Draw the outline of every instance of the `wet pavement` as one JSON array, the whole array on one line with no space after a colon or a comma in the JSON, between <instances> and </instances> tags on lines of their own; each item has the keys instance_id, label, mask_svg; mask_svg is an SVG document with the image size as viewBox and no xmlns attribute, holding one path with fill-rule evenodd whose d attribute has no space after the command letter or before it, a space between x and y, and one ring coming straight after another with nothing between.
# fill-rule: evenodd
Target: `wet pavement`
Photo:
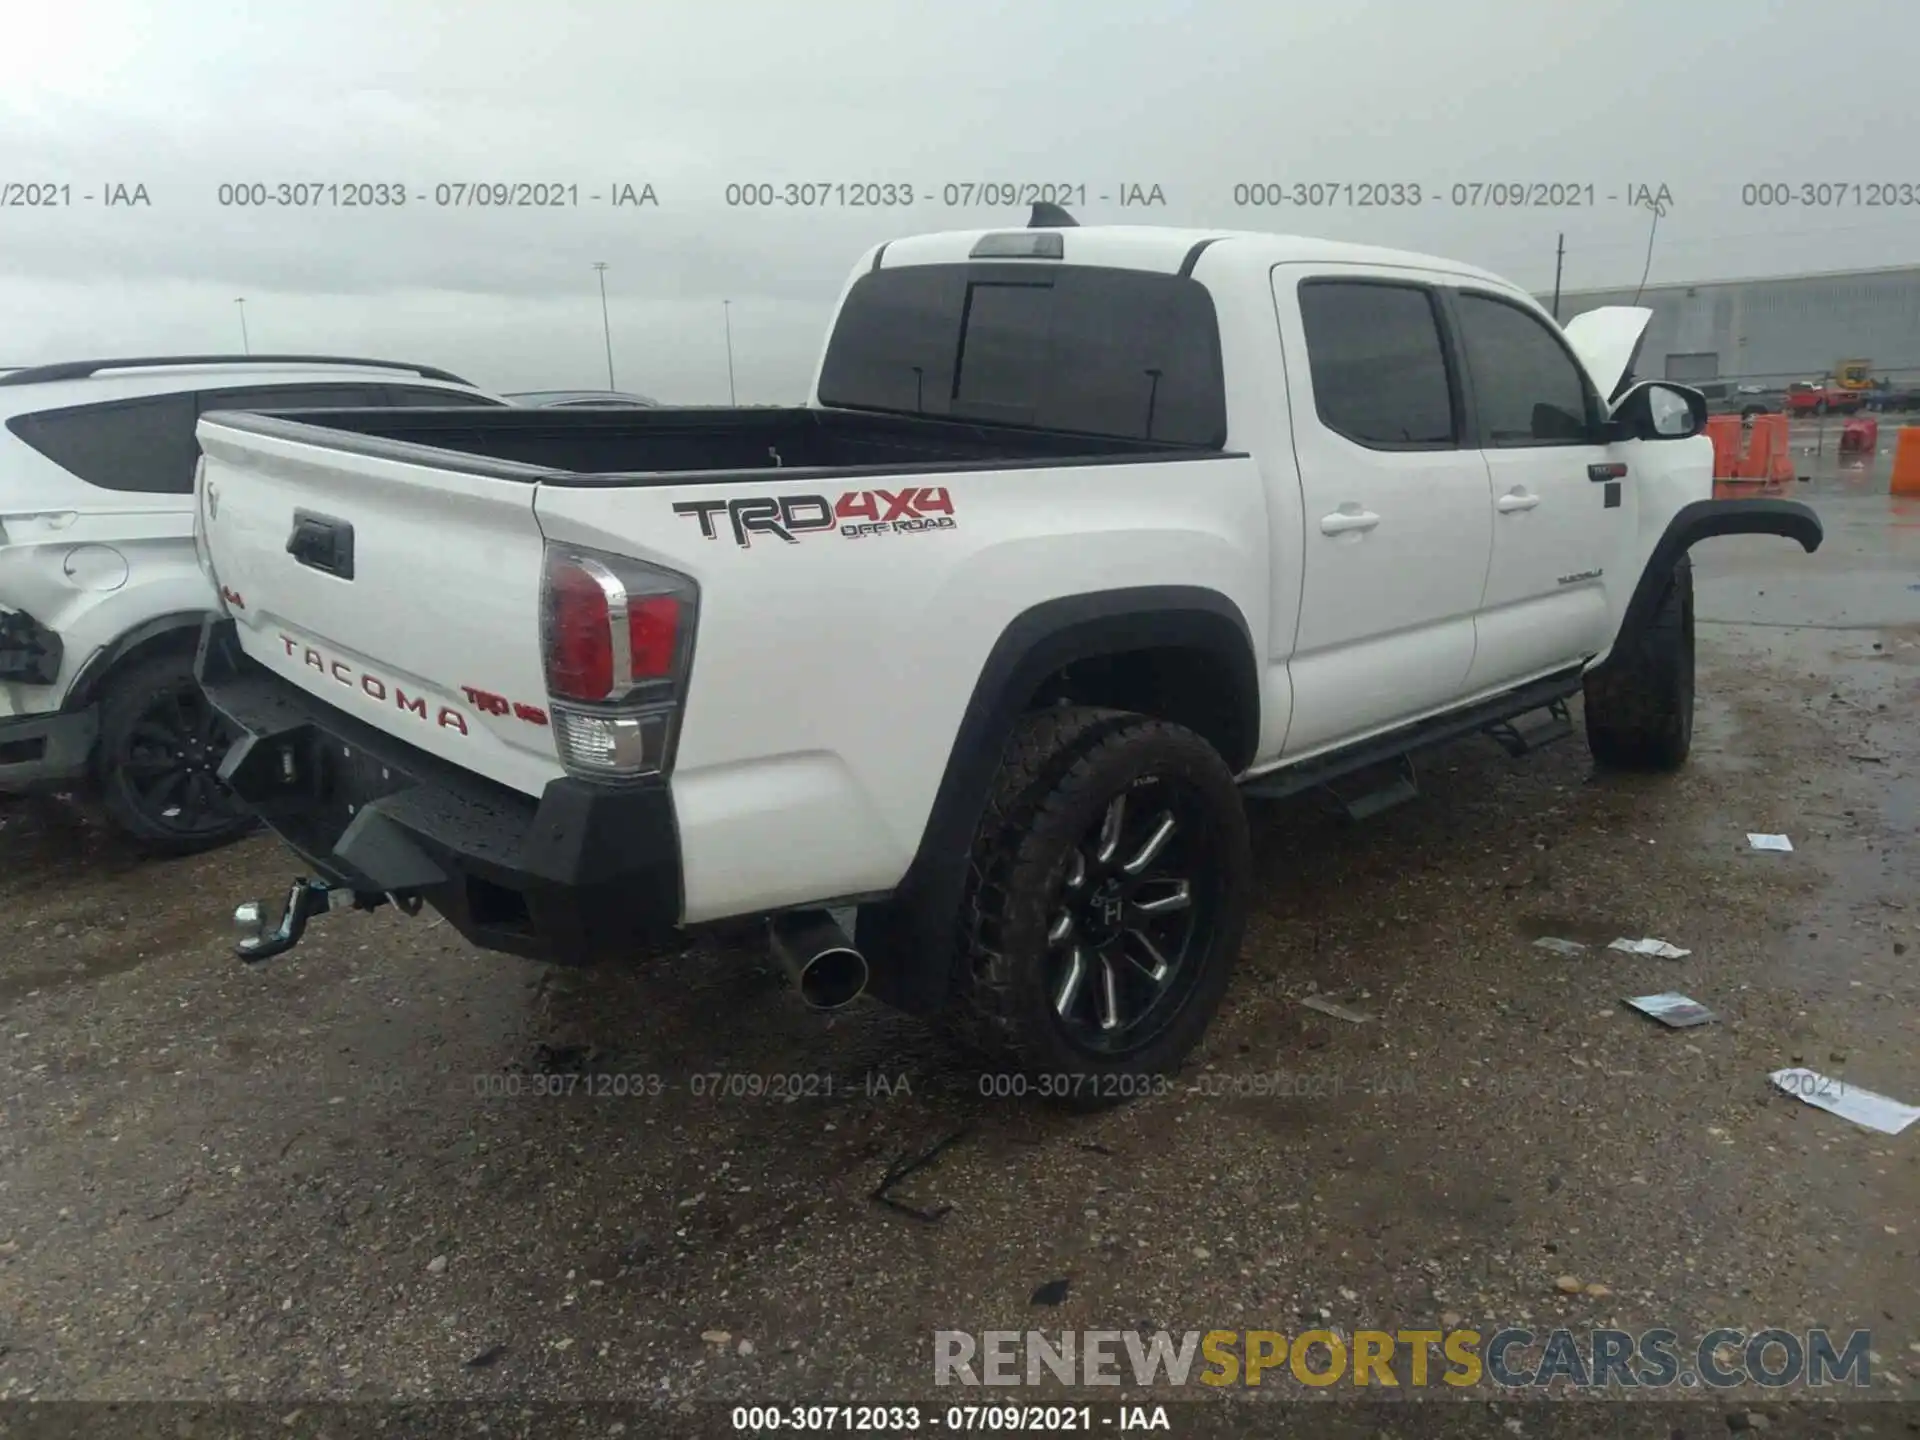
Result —
<instances>
[{"instance_id":1,"label":"wet pavement","mask_svg":"<svg viewBox=\"0 0 1920 1440\"><path fill-rule=\"evenodd\" d=\"M1420 800L1358 826L1304 802L1255 808L1258 905L1231 995L1202 1052L1167 1092L1088 1118L997 1095L918 1024L866 1004L827 1020L800 1010L762 954L697 945L631 970L571 971L479 953L428 916L327 916L291 955L253 970L231 958L224 921L237 899L279 891L292 866L270 837L166 865L135 862L58 802L0 806L0 1398L187 1399L455 1398L749 1403L932 1398L936 1329L1384 1329L1506 1326L1873 1331L1872 1400L1920 1400L1920 1133L1876 1135L1770 1089L1768 1072L1795 1063L1919 1104L1920 501L1888 497L1885 464L1849 473L1826 457L1793 495L1816 503L1828 530L1818 555L1763 537L1715 540L1697 550L1700 704L1693 763L1670 779L1596 777L1578 737L1518 761L1479 738L1423 761ZM1781 1416L1779 1396L1747 1391L1693 1404L1696 1435ZM1537 938L1661 937L1693 952L1682 961L1537 949ZM1684 990L1722 1018L1670 1031L1625 1009L1623 996ZM872 1194L893 1165L945 1143L886 1203ZM1787 833L1793 854L1750 852L1746 831ZM1353 1024L1302 1005L1317 994L1372 1017Z\"/></svg>"}]
</instances>

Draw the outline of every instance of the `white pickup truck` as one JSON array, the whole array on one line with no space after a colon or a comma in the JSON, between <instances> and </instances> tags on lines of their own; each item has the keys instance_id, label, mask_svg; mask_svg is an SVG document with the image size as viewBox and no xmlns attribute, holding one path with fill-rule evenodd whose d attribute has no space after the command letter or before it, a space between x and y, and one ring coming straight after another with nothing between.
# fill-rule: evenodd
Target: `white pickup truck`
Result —
<instances>
[{"instance_id":1,"label":"white pickup truck","mask_svg":"<svg viewBox=\"0 0 1920 1440\"><path fill-rule=\"evenodd\" d=\"M874 247L848 280L807 407L787 409L210 415L199 422L202 551L228 610L203 632L198 673L211 701L240 732L222 774L308 862L277 922L243 906L246 958L279 954L328 903L431 905L481 947L566 960L641 954L649 940L710 922L761 917L803 996L826 1008L868 991L907 1012L949 1017L1003 1062L1076 1081L1052 1090L1097 1105L1176 1065L1200 1038L1229 981L1253 884L1242 799L1387 776L1354 813L1408 788L1391 767L1418 748L1485 729L1515 750L1572 728L1567 701L1584 693L1587 739L1601 764L1670 769L1688 754L1693 703L1691 544L1724 532L1776 532L1814 550L1822 527L1806 506L1779 500L1713 501L1704 403L1695 391L1622 381L1649 312L1596 310L1563 331L1520 289L1476 268L1417 255L1279 235L1074 225L1039 217L1025 230L929 234Z\"/></svg>"}]
</instances>

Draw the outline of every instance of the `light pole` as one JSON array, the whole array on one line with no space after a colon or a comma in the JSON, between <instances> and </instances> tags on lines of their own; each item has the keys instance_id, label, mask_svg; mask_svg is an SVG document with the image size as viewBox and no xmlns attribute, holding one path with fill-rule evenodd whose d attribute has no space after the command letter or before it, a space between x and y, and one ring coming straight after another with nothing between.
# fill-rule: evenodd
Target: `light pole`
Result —
<instances>
[{"instance_id":1,"label":"light pole","mask_svg":"<svg viewBox=\"0 0 1920 1440\"><path fill-rule=\"evenodd\" d=\"M725 326L728 369L730 406L737 406L733 353L731 342L730 315L730 300L723 300L723 322Z\"/></svg>"},{"instance_id":2,"label":"light pole","mask_svg":"<svg viewBox=\"0 0 1920 1440\"><path fill-rule=\"evenodd\" d=\"M250 356L250 342L247 328L245 312L245 297L237 297L234 302L238 308L243 341L243 352Z\"/></svg>"},{"instance_id":3,"label":"light pole","mask_svg":"<svg viewBox=\"0 0 1920 1440\"><path fill-rule=\"evenodd\" d=\"M606 262L593 262L593 267L598 275L603 317L603 335L606 351L608 386L610 391L615 389L613 363L605 282Z\"/></svg>"}]
</instances>

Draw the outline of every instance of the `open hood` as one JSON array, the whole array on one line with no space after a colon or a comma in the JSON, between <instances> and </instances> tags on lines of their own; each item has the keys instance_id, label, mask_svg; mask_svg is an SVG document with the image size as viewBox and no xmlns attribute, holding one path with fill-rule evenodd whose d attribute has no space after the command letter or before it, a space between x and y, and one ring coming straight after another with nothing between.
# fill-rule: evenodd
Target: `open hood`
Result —
<instances>
[{"instance_id":1,"label":"open hood","mask_svg":"<svg viewBox=\"0 0 1920 1440\"><path fill-rule=\"evenodd\" d=\"M1611 404L1615 392L1631 363L1653 313L1651 308L1636 306L1607 306L1585 312L1565 323L1563 329L1568 341L1588 371L1601 395Z\"/></svg>"}]
</instances>

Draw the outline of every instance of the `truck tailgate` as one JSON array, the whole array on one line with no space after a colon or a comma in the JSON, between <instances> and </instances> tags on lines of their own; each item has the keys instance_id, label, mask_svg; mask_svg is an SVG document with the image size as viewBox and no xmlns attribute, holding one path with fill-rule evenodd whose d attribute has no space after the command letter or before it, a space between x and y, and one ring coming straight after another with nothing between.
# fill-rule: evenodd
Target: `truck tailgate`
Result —
<instances>
[{"instance_id":1,"label":"truck tailgate","mask_svg":"<svg viewBox=\"0 0 1920 1440\"><path fill-rule=\"evenodd\" d=\"M482 461L473 470L423 463L330 448L317 428L312 442L269 435L209 416L197 428L205 459L198 503L214 574L247 656L326 702L420 749L529 795L562 773L544 706L546 690L538 629L543 542L533 511L537 468Z\"/></svg>"}]
</instances>

